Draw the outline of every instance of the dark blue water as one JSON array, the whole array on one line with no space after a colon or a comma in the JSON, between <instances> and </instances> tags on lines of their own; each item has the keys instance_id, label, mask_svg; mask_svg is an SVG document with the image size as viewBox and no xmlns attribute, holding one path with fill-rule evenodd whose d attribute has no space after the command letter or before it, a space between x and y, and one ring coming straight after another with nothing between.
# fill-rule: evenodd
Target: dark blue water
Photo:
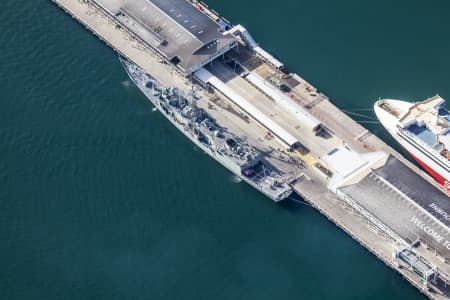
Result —
<instances>
[{"instance_id":1,"label":"dark blue water","mask_svg":"<svg viewBox=\"0 0 450 300\"><path fill-rule=\"evenodd\" d=\"M275 204L243 183L234 183L232 175L198 150L149 105L148 101L131 84L112 51L49 1L5 0L0 11L0 80L2 89L0 105L0 299L376 299L424 299L419 292L317 212L307 206L293 203ZM210 0L209 4L233 22L245 24L265 48L274 52L294 71L304 76L343 109L370 108L377 97L393 97L417 100L438 93L450 99L450 39L450 4L446 1L363 1L260 1L257 8L253 3L234 0ZM390 141L379 125L368 124L369 128Z\"/></svg>"}]
</instances>

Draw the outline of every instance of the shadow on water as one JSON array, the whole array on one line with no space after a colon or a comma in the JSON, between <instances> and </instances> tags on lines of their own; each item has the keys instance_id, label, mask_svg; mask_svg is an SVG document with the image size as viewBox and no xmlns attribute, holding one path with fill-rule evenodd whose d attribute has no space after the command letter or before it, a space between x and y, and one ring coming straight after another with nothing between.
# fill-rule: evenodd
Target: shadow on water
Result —
<instances>
[{"instance_id":1,"label":"shadow on water","mask_svg":"<svg viewBox=\"0 0 450 300\"><path fill-rule=\"evenodd\" d=\"M295 193L293 193L289 198L279 203L279 206L291 212L298 212L302 211L306 208L308 209L312 208L310 204L303 199L302 197Z\"/></svg>"}]
</instances>

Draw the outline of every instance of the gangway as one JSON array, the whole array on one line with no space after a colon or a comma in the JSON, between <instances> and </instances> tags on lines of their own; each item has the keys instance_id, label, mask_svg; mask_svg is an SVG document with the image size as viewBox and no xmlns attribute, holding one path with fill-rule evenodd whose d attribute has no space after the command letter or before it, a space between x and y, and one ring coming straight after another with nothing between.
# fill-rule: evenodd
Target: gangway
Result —
<instances>
[{"instance_id":1,"label":"gangway","mask_svg":"<svg viewBox=\"0 0 450 300\"><path fill-rule=\"evenodd\" d=\"M435 279L436 272L435 271L435 267L433 266L422 257L418 255L414 252L407 248L403 246L404 247L395 248L393 251L393 257L394 261L398 264L401 262L409 268L415 273L422 278L423 282L425 286L431 281Z\"/></svg>"},{"instance_id":2,"label":"gangway","mask_svg":"<svg viewBox=\"0 0 450 300\"><path fill-rule=\"evenodd\" d=\"M285 65L277 59L272 55L261 47L258 44L254 39L246 28L239 24L224 32L223 34L231 34L235 36L239 35L243 40L248 48L252 51L258 56L265 61L272 65L277 69L282 69Z\"/></svg>"},{"instance_id":3,"label":"gangway","mask_svg":"<svg viewBox=\"0 0 450 300\"><path fill-rule=\"evenodd\" d=\"M235 36L239 34L244 41L248 48L249 47L252 51L255 47L259 46L258 45L246 28L239 24L233 27L229 30L223 33L226 34L231 34Z\"/></svg>"}]
</instances>

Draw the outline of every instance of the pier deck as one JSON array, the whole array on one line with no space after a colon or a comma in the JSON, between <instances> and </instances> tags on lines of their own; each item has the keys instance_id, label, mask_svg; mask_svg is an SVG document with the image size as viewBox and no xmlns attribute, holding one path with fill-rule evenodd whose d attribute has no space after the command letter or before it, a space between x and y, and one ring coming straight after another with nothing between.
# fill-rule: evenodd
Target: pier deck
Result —
<instances>
[{"instance_id":1,"label":"pier deck","mask_svg":"<svg viewBox=\"0 0 450 300\"><path fill-rule=\"evenodd\" d=\"M379 176L386 180L407 196L415 201L415 202L447 227L450 227L450 202L448 197L435 187L431 185L420 176L410 169L405 167L399 160L393 158L388 161L387 165L374 171ZM409 188L414 186L414 189Z\"/></svg>"},{"instance_id":2,"label":"pier deck","mask_svg":"<svg viewBox=\"0 0 450 300\"><path fill-rule=\"evenodd\" d=\"M309 149L314 157L318 158L324 155L333 149L343 144L340 139L331 134L325 138L325 137L316 136L311 128L310 129L307 125L296 119L274 103L270 98L254 87L246 80L235 73L230 68L219 62L214 64L209 70L236 92L250 101L257 108L267 116L279 124L291 134L299 140L305 146Z\"/></svg>"},{"instance_id":3,"label":"pier deck","mask_svg":"<svg viewBox=\"0 0 450 300\"><path fill-rule=\"evenodd\" d=\"M416 198L411 198L404 194L393 184L387 181L382 177L373 172L359 183L342 188L343 192L350 197L385 224L406 241L410 244L419 239L430 248L438 252L441 257L449 257L450 251L447 247L450 244L448 227L435 219L430 214L426 209L418 204L420 200Z\"/></svg>"}]
</instances>

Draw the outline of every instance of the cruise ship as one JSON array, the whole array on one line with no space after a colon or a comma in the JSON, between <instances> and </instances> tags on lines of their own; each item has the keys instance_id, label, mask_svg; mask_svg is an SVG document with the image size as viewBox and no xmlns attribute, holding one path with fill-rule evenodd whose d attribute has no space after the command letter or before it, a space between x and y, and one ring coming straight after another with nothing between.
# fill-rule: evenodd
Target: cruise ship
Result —
<instances>
[{"instance_id":1,"label":"cruise ship","mask_svg":"<svg viewBox=\"0 0 450 300\"><path fill-rule=\"evenodd\" d=\"M399 100L385 99L377 101L374 106L375 113L380 122L386 129L400 144L417 163L421 166L440 184L448 191L450 190L450 113L445 107L445 100L439 96L435 96L423 101L414 103Z\"/></svg>"},{"instance_id":2,"label":"cruise ship","mask_svg":"<svg viewBox=\"0 0 450 300\"><path fill-rule=\"evenodd\" d=\"M267 163L259 150L245 142L245 140L221 126L202 109L196 106L196 94L184 95L177 87L164 87L154 78L145 72L139 67L120 56L119 58L125 70L132 81L167 119L187 137L206 153L220 163L235 175L271 199L278 202L290 196L293 190L288 183L289 179L284 177L276 171Z\"/></svg>"}]
</instances>

